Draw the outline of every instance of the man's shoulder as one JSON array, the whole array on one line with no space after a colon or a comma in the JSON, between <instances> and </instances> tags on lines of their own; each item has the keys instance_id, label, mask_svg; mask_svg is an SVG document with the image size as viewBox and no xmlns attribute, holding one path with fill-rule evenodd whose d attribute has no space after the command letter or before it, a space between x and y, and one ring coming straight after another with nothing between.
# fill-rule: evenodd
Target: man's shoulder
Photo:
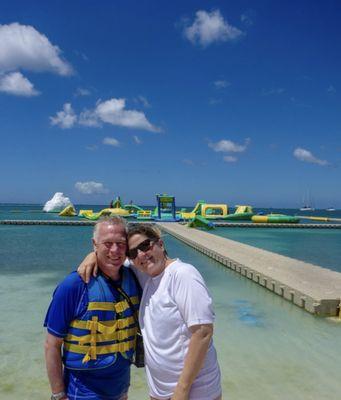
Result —
<instances>
[{"instance_id":1,"label":"man's shoulder","mask_svg":"<svg viewBox=\"0 0 341 400\"><path fill-rule=\"evenodd\" d=\"M59 289L61 289L69 291L77 290L85 288L86 285L79 275L75 270L74 272L72 272L68 275L59 283L58 288Z\"/></svg>"},{"instance_id":2,"label":"man's shoulder","mask_svg":"<svg viewBox=\"0 0 341 400\"><path fill-rule=\"evenodd\" d=\"M65 277L56 288L53 294L52 304L72 309L76 309L80 305L80 301L87 301L88 296L86 295L87 289L86 291L87 286L80 277L77 272L73 272Z\"/></svg>"},{"instance_id":3,"label":"man's shoulder","mask_svg":"<svg viewBox=\"0 0 341 400\"><path fill-rule=\"evenodd\" d=\"M88 300L86 289L86 284L81 279L75 271L64 278L59 284L55 290L45 319L44 326L47 326L49 332L53 335L60 337L64 337L67 333L70 321L72 321L77 316L82 314L84 309L85 311Z\"/></svg>"}]
</instances>

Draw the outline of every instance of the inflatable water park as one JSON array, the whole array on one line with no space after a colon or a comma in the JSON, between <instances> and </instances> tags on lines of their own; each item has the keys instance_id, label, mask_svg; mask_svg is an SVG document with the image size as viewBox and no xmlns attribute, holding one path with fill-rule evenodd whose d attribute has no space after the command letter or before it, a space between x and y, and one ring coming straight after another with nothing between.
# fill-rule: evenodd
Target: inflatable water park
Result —
<instances>
[{"instance_id":1,"label":"inflatable water park","mask_svg":"<svg viewBox=\"0 0 341 400\"><path fill-rule=\"evenodd\" d=\"M227 204L221 203L208 203L204 200L198 200L194 207L191 209L176 207L175 196L166 194L156 194L156 203L155 207L142 207L130 201L129 203L124 203L119 195L111 201L109 206L99 211L95 211L91 209L82 209L77 211L70 199L60 192L56 192L51 199L46 202L43 208L43 212L55 213L62 217L74 217L83 218L86 220L95 221L104 216L119 216L130 220L158 222L180 222L185 224L191 228L201 228L209 230L219 226L242 224L242 226L286 226L301 225L299 221L306 220L303 225L307 226L307 221L311 220L320 223L332 221L332 218L316 216L302 216L273 213L264 215L260 210L257 214L250 205L237 205L231 209Z\"/></svg>"},{"instance_id":2,"label":"inflatable water park","mask_svg":"<svg viewBox=\"0 0 341 400\"><path fill-rule=\"evenodd\" d=\"M120 196L113 198L108 206L100 210L86 209L76 210L69 197L64 196L62 192L56 192L52 198L45 203L43 211L49 213L54 213L61 217L73 217L90 221L95 221L104 216L118 216L129 219L130 221L171 222L180 222L190 228L196 228L209 230L218 227L226 226L255 227L302 227L306 228L310 227L317 228L322 226L327 228L335 222L340 223L340 219L321 216L304 216L281 214L273 212L266 214L260 210L255 211L251 205L237 205L231 208L226 203L208 203L204 200L198 200L196 204L191 208L181 208L176 206L176 201L175 196L163 193L155 195L156 203L154 207L143 207L133 203L133 200L127 203L123 202Z\"/></svg>"},{"instance_id":3,"label":"inflatable water park","mask_svg":"<svg viewBox=\"0 0 341 400\"><path fill-rule=\"evenodd\" d=\"M109 207L103 209L95 213L92 209L81 209L78 213L73 205L68 198L62 200L62 204L67 206L60 211L60 205L57 207L52 207L53 200L59 200L62 194L58 192L49 202L49 207L44 206L44 211L51 212L59 212L59 216L66 217L72 217L76 216L95 221L104 216L118 216L126 218L135 219L139 221L179 222L181 221L188 222L190 227L200 227L213 228L212 221L250 221L254 214L252 207L248 205L237 205L232 213L227 204L215 204L207 203L203 200L199 200L192 210L188 210L184 208L177 210L175 196L164 194L156 194L156 205L154 209L149 209L143 208L131 202L124 204L119 196L114 200L111 201Z\"/></svg>"},{"instance_id":4,"label":"inflatable water park","mask_svg":"<svg viewBox=\"0 0 341 400\"><path fill-rule=\"evenodd\" d=\"M144 208L131 202L125 204L119 196L112 200L108 207L96 212L91 209L81 209L77 212L69 198L58 192L45 205L43 210L47 212L58 212L60 217L74 217L78 216L87 220L95 221L104 216L118 216L139 221L172 222L180 222L187 223L188 227L209 229L213 229L216 224L232 222L248 222L258 224L297 224L301 219L296 216L277 214L259 215L254 212L252 206L248 205L236 205L232 210L227 204L221 203L208 203L204 200L199 200L192 209L181 208L177 209L175 196L166 194L156 194L156 204L154 208Z\"/></svg>"},{"instance_id":5,"label":"inflatable water park","mask_svg":"<svg viewBox=\"0 0 341 400\"><path fill-rule=\"evenodd\" d=\"M111 203L109 208L106 208L96 213L91 210L80 210L78 216L93 220L97 220L103 216L118 216L137 219L146 221L151 220L157 221L172 222L180 221L182 218L176 210L175 197L164 194L157 194L156 197L157 204L154 210L144 209L139 206L132 203L127 204L123 204L120 197L118 197L113 201Z\"/></svg>"},{"instance_id":6,"label":"inflatable water park","mask_svg":"<svg viewBox=\"0 0 341 400\"><path fill-rule=\"evenodd\" d=\"M300 218L296 216L285 215L281 214L269 214L267 215L255 215L251 217L252 222L259 223L298 223L300 220Z\"/></svg>"}]
</instances>

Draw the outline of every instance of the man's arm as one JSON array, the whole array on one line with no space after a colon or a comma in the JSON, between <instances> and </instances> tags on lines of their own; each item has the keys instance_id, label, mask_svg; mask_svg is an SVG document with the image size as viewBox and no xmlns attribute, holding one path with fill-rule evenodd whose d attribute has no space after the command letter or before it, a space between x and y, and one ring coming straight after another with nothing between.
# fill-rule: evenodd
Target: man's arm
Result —
<instances>
[{"instance_id":1,"label":"man's arm","mask_svg":"<svg viewBox=\"0 0 341 400\"><path fill-rule=\"evenodd\" d=\"M187 400L193 383L204 363L209 344L213 334L213 324L204 324L200 325L195 325L189 328L192 334L190 339L188 351L185 360L184 367L182 371L173 395L170 399L175 400Z\"/></svg>"},{"instance_id":2,"label":"man's arm","mask_svg":"<svg viewBox=\"0 0 341 400\"><path fill-rule=\"evenodd\" d=\"M64 337L66 337L69 330L70 324L77 316L82 314L86 309L88 301L86 290L86 286L76 273L71 273L59 284L53 294L53 298L50 304L45 318L44 325L47 329L47 334L45 344L45 357L48 376L53 394L61 393L64 389L62 357L61 349Z\"/></svg>"},{"instance_id":3,"label":"man's arm","mask_svg":"<svg viewBox=\"0 0 341 400\"><path fill-rule=\"evenodd\" d=\"M48 332L47 334L45 344L45 357L47 372L52 392L53 393L59 393L65 391L65 388L63 378L63 370L61 352L61 347L64 339L54 336ZM67 397L64 398L67 399Z\"/></svg>"}]
</instances>

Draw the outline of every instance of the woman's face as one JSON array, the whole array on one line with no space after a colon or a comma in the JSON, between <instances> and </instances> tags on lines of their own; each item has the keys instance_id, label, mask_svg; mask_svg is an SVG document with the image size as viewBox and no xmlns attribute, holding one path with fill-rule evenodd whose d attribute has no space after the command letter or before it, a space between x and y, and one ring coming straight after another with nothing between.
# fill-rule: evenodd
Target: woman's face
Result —
<instances>
[{"instance_id":1,"label":"woman's face","mask_svg":"<svg viewBox=\"0 0 341 400\"><path fill-rule=\"evenodd\" d=\"M133 263L136 268L150 276L154 277L161 274L164 270L166 266L166 258L164 254L164 247L163 243L161 239L156 240L150 239L146 236L142 234L135 234L129 238L128 242L129 252L131 253L129 257Z\"/></svg>"}]
</instances>

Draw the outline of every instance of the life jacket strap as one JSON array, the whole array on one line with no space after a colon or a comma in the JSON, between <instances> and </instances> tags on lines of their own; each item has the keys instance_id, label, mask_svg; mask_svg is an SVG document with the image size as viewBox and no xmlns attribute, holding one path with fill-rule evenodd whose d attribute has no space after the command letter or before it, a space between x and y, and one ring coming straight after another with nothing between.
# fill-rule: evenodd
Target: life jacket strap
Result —
<instances>
[{"instance_id":1,"label":"life jacket strap","mask_svg":"<svg viewBox=\"0 0 341 400\"><path fill-rule=\"evenodd\" d=\"M97 333L96 337L96 341L97 345L100 343L106 342L117 341L121 341L126 339L132 336L135 336L137 332L137 327L119 330L113 333ZM88 344L91 342L92 334L80 336L69 334L63 339L69 342L76 342L81 345Z\"/></svg>"},{"instance_id":2,"label":"life jacket strap","mask_svg":"<svg viewBox=\"0 0 341 400\"><path fill-rule=\"evenodd\" d=\"M135 320L133 316L129 317L123 318L122 319L114 320L103 321L97 322L97 328L98 332L106 334L110 334L114 333L117 329L123 329L133 324ZM85 321L81 320L73 320L70 325L73 328L82 329L91 331L92 323L94 323L90 320Z\"/></svg>"},{"instance_id":3,"label":"life jacket strap","mask_svg":"<svg viewBox=\"0 0 341 400\"><path fill-rule=\"evenodd\" d=\"M79 354L83 354L85 355L82 361L84 364L90 360L97 359L97 355L102 355L116 353L123 353L128 351L134 348L135 344L135 337L133 340L125 342L121 342L109 345L94 346L94 350L91 345L78 345L64 342L64 349L71 352Z\"/></svg>"},{"instance_id":4,"label":"life jacket strap","mask_svg":"<svg viewBox=\"0 0 341 400\"><path fill-rule=\"evenodd\" d=\"M98 319L98 316L93 316L92 319L93 324L92 322L90 337L90 357L92 360L97 359L97 353L96 349L97 341Z\"/></svg>"},{"instance_id":5,"label":"life jacket strap","mask_svg":"<svg viewBox=\"0 0 341 400\"><path fill-rule=\"evenodd\" d=\"M116 303L110 302L89 302L88 307L88 311L115 311L116 313L120 313L125 311L125 310L129 308L129 304L128 304L127 300L124 300ZM133 296L135 297L131 297L131 302L135 305L139 303L139 299L138 296Z\"/></svg>"}]
</instances>

